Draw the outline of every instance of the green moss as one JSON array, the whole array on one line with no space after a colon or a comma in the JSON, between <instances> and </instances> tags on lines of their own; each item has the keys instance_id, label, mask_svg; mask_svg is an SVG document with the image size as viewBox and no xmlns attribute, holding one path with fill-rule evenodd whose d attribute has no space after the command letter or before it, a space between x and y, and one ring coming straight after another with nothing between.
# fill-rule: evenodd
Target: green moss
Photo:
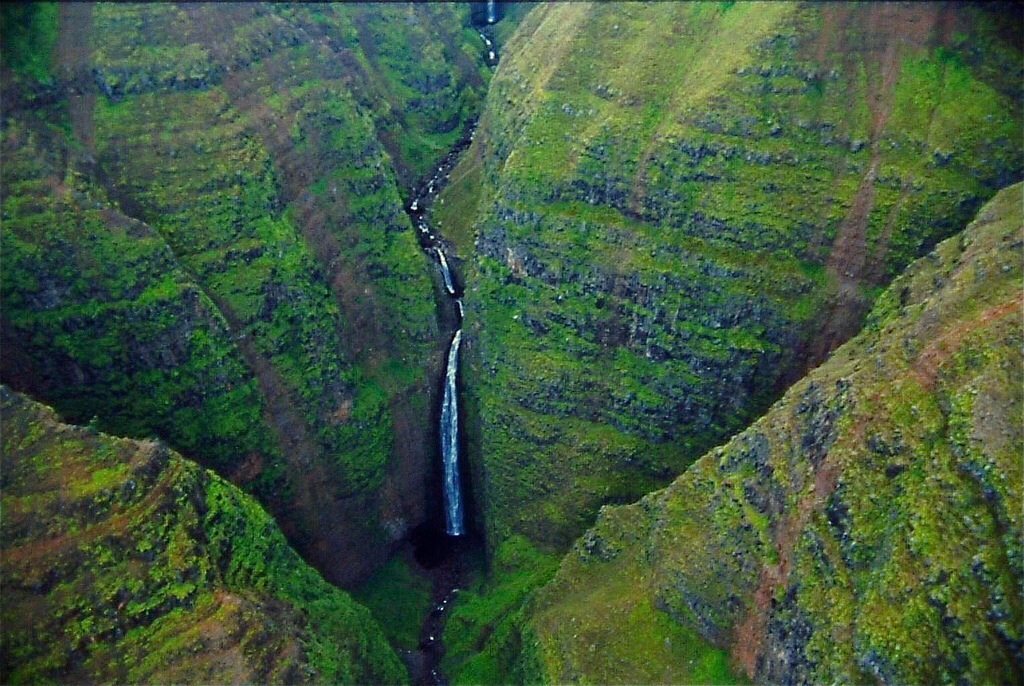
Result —
<instances>
[{"instance_id":1,"label":"green moss","mask_svg":"<svg viewBox=\"0 0 1024 686\"><path fill-rule=\"evenodd\" d=\"M464 257L472 254L474 239L473 223L483 190L482 163L479 156L479 148L478 144L469 148L451 174L450 179L436 202L432 207L432 222L445 237L455 245L457 254Z\"/></svg>"},{"instance_id":2,"label":"green moss","mask_svg":"<svg viewBox=\"0 0 1024 686\"><path fill-rule=\"evenodd\" d=\"M93 41L92 61L95 65L95 76L101 88L107 95L116 97L142 92L156 88L193 88L207 84L219 72L208 50L195 42L182 45L181 40L188 29L189 21L184 10L169 3L157 7L125 3L97 3L92 13L94 35L102 36L103 40Z\"/></svg>"},{"instance_id":3,"label":"green moss","mask_svg":"<svg viewBox=\"0 0 1024 686\"><path fill-rule=\"evenodd\" d=\"M418 573L403 556L395 556L369 579L353 592L353 596L370 610L380 623L390 643L397 648L415 650L419 641L419 629L424 617L430 612L432 605L432 590L430 580Z\"/></svg>"},{"instance_id":4,"label":"green moss","mask_svg":"<svg viewBox=\"0 0 1024 686\"><path fill-rule=\"evenodd\" d=\"M965 7L956 12L969 36L904 41L898 34L877 35L864 8L783 4L657 3L647 6L569 4L534 8L509 40L491 87L479 136L462 172L469 179L479 158L481 189L470 193L458 178L435 213L454 228L463 254L471 233L475 246L466 298L472 339L469 378L479 403L481 483L489 507L485 519L495 542L515 532L551 548L562 548L592 520L601 504L636 498L653 483L662 483L764 411L812 355L827 346L843 281L852 279L849 332L884 282L930 246L962 226L981 201L1021 172L1019 99L1014 99L1020 50L1005 39L997 16ZM907 8L906 21L929 25L931 9ZM476 204L473 227L452 214Z\"/></svg>"},{"instance_id":5,"label":"green moss","mask_svg":"<svg viewBox=\"0 0 1024 686\"><path fill-rule=\"evenodd\" d=\"M222 481L213 479L207 487L204 525L214 559L227 560L224 578L230 587L249 587L268 592L292 604L316 628L306 641L310 663L318 678L328 682L405 681L404 670L387 645L379 627L365 608L353 602L346 594L327 584L319 574L305 564L287 544L271 519L257 503Z\"/></svg>"},{"instance_id":6,"label":"green moss","mask_svg":"<svg viewBox=\"0 0 1024 686\"><path fill-rule=\"evenodd\" d=\"M469 9L462 6L418 6L414 5L364 6L350 4L301 8L276 8L275 12L293 22L313 21L324 31L340 39L362 67L353 91L372 118L378 137L387 149L401 185L407 189L431 172L437 162L465 132L466 125L479 113L489 71L484 67L478 37L468 29Z\"/></svg>"},{"instance_id":7,"label":"green moss","mask_svg":"<svg viewBox=\"0 0 1024 686\"><path fill-rule=\"evenodd\" d=\"M72 418L137 436L158 435L226 475L238 480L287 519L287 529L311 558L382 534L379 517L368 517L341 532L317 525L346 508L383 512L382 489L398 468L422 461L429 379L438 360L437 315L429 268L402 208L402 194L442 157L478 112L488 76L464 7L423 5L391 6L161 5L104 3L88 9L66 32L74 48L60 54L72 79L87 73L100 92L29 110L34 90L20 81L4 82L5 101L17 105L4 129L4 300L3 345L21 356L4 366L4 378L55 403ZM384 556L353 560L352 574L364 573ZM338 537L329 547L311 539L319 531ZM32 16L58 16L53 5ZM39 53L52 51L47 39L38 43Z\"/></svg>"},{"instance_id":8,"label":"green moss","mask_svg":"<svg viewBox=\"0 0 1024 686\"><path fill-rule=\"evenodd\" d=\"M497 684L523 681L526 675L521 657L524 608L533 592L550 578L554 571L556 558L538 550L522 537L511 537L500 545L494 555L488 575L458 593L445 626L444 639L446 650L442 665L443 670L456 684Z\"/></svg>"},{"instance_id":9,"label":"green moss","mask_svg":"<svg viewBox=\"0 0 1024 686\"><path fill-rule=\"evenodd\" d=\"M27 2L5 5L0 12L0 32L3 36L2 65L5 69L10 69L21 79L48 84L52 83L54 78L53 68L54 50L57 40L59 17L59 8L56 2Z\"/></svg>"},{"instance_id":10,"label":"green moss","mask_svg":"<svg viewBox=\"0 0 1024 686\"><path fill-rule=\"evenodd\" d=\"M46 144L46 136L58 135L19 119L5 130L4 188L18 189L16 196L4 195L5 221L0 237L6 259L0 282L6 306L4 328L21 360L4 366L4 375L46 395L70 418L83 423L98 415L100 427L136 436L160 434L218 467L228 469L239 455L260 454L268 462L264 481L253 487L266 494L283 488L282 472L269 433L262 425L262 400L215 306L176 263L173 254L158 234L115 211L102 192L86 178L72 173L64 180L69 192L51 196L55 151ZM193 388L204 388L204 396L193 395Z\"/></svg>"}]
</instances>

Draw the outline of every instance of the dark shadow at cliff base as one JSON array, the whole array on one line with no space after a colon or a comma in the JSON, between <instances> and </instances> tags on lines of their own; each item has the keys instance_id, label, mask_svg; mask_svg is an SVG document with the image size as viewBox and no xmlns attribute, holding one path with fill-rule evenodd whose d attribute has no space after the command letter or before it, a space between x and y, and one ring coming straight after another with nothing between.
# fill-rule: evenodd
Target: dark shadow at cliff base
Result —
<instances>
[{"instance_id":1,"label":"dark shadow at cliff base","mask_svg":"<svg viewBox=\"0 0 1024 686\"><path fill-rule=\"evenodd\" d=\"M430 577L433 585L432 607L423 619L419 636L419 644L415 650L401 651L401 655L410 673L411 680L414 686L441 686L449 683L439 668L445 649L441 638L446 620L457 593L481 573L484 565L484 551L482 538L472 533L456 537L445 534L443 528L428 525L424 525L414 530L409 539L415 561L421 573Z\"/></svg>"}]
</instances>

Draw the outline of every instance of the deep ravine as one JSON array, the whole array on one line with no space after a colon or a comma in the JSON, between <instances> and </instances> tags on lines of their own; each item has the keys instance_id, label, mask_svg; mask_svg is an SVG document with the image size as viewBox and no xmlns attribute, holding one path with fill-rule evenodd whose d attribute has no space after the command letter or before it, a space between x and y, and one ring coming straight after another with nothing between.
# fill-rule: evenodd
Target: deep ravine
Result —
<instances>
[{"instance_id":1,"label":"deep ravine","mask_svg":"<svg viewBox=\"0 0 1024 686\"><path fill-rule=\"evenodd\" d=\"M450 605L469 574L473 553L479 546L479 540L466 527L464 507L465 500L460 472L461 443L458 374L463 322L465 312L462 300L464 285L449 256L451 248L448 243L430 224L430 207L450 178L451 173L474 138L476 127L476 122L441 161L433 174L414 192L406 210L415 228L421 249L437 264L448 299L444 306L453 308L455 326L442 332L450 341L447 350L438 430L441 479L441 496L444 514L444 531L429 532L412 541L418 567L432 579L433 595L431 609L422 621L418 649L401 651L414 685L419 686L442 686L449 682L440 669L444 648L441 638ZM498 62L497 49L488 27L477 28L484 47L485 63L494 68ZM488 26L497 20L493 4L488 2L486 20ZM454 321L446 315L443 320Z\"/></svg>"},{"instance_id":2,"label":"deep ravine","mask_svg":"<svg viewBox=\"0 0 1024 686\"><path fill-rule=\"evenodd\" d=\"M433 588L431 609L421 622L418 649L402 653L414 685L421 686L437 686L448 683L439 666L445 650L440 639L449 606L465 574L463 559L466 549L474 544L466 534L459 467L459 445L458 366L463 314L460 280L448 259L448 246L428 222L428 211L432 202L438 195L473 136L472 129L444 158L434 173L414 195L406 210L415 226L422 250L437 264L448 299L442 306L454 308L456 325L452 329L446 328L441 332L449 341L442 381L443 386L438 431L441 480L441 492L434 495L442 500L444 523L414 540L415 558L421 571L431 578ZM442 320L451 321L450 316L443 316Z\"/></svg>"}]
</instances>

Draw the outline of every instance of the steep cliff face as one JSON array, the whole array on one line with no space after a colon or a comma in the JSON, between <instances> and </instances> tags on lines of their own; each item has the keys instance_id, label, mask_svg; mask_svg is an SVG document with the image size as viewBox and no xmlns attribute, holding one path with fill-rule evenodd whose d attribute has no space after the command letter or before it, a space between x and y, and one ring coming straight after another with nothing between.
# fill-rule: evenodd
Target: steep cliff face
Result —
<instances>
[{"instance_id":1,"label":"steep cliff face","mask_svg":"<svg viewBox=\"0 0 1024 686\"><path fill-rule=\"evenodd\" d=\"M602 503L627 501L665 482L706 449L744 426L791 382L856 331L879 288L920 253L964 224L984 200L1022 174L1020 107L1021 60L1013 13L950 5L687 3L566 3L538 7L523 19L492 82L480 135L464 170L485 183L476 197L475 248L464 238L459 247L471 265L467 380L479 429L475 444L484 523L494 543L518 533L549 549L561 549L584 530Z\"/></svg>"},{"instance_id":2,"label":"steep cliff face","mask_svg":"<svg viewBox=\"0 0 1024 686\"><path fill-rule=\"evenodd\" d=\"M297 556L269 515L251 498L221 478L174 453L160 442L123 439L61 423L50 409L0 385L0 411L3 417L3 520L2 524L4 596L0 642L0 678L6 683L72 682L159 683L167 682L268 683L399 683L407 677L370 613L324 579Z\"/></svg>"},{"instance_id":3,"label":"steep cliff face","mask_svg":"<svg viewBox=\"0 0 1024 686\"><path fill-rule=\"evenodd\" d=\"M70 418L138 437L155 434L244 486L272 508L301 552L338 582L360 576L382 560L388 546L430 515L433 383L442 357L430 271L402 209L402 189L429 169L474 118L489 72L479 57L479 37L468 29L468 8L451 5L331 6L118 4L37 5L29 21L5 9L4 101L3 296L4 380L51 402Z\"/></svg>"},{"instance_id":4,"label":"steep cliff face","mask_svg":"<svg viewBox=\"0 0 1024 686\"><path fill-rule=\"evenodd\" d=\"M595 527L582 536L531 609L526 653L545 678L560 682L671 682L728 680L724 650L731 651L733 668L760 682L1015 683L1024 671L1024 556L1020 502L1024 496L1022 394L1022 265L1024 261L1023 185L999 193L962 234L948 239L891 284L878 299L862 332L786 393L764 417L723 446L704 455L670 486L629 506L604 508Z\"/></svg>"}]
</instances>

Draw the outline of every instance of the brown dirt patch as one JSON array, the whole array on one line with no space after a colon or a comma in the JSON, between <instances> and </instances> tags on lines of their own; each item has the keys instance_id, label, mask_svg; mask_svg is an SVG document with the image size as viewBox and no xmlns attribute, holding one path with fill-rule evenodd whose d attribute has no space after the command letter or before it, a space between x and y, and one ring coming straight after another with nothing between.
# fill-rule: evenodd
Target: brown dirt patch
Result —
<instances>
[{"instance_id":1,"label":"brown dirt patch","mask_svg":"<svg viewBox=\"0 0 1024 686\"><path fill-rule=\"evenodd\" d=\"M13 566L29 565L36 566L72 548L80 548L104 536L126 531L133 521L145 517L160 506L179 470L173 468L166 471L142 500L128 508L75 534L62 534L54 537L33 541L24 545L3 549L3 567L8 570Z\"/></svg>"},{"instance_id":2,"label":"brown dirt patch","mask_svg":"<svg viewBox=\"0 0 1024 686\"><path fill-rule=\"evenodd\" d=\"M56 50L59 73L69 82L68 103L73 133L91 155L95 155L95 134L93 116L96 96L95 89L88 83L91 52L92 20L93 2L71 2L59 4L59 30Z\"/></svg>"},{"instance_id":3,"label":"brown dirt patch","mask_svg":"<svg viewBox=\"0 0 1024 686\"><path fill-rule=\"evenodd\" d=\"M947 333L931 342L913 363L913 373L922 386L930 390L934 388L938 373L943 364L954 354L968 336L990 325L1012 313L1016 313L1019 320L1024 312L1024 294L1018 293L1007 301L986 310L978 317L953 328Z\"/></svg>"},{"instance_id":4,"label":"brown dirt patch","mask_svg":"<svg viewBox=\"0 0 1024 686\"><path fill-rule=\"evenodd\" d=\"M345 399L331 415L332 419L335 424L342 424L347 422L351 418L353 403L351 399Z\"/></svg>"},{"instance_id":5,"label":"brown dirt patch","mask_svg":"<svg viewBox=\"0 0 1024 686\"><path fill-rule=\"evenodd\" d=\"M836 348L857 332L869 306L860 286L885 282L885 260L897 209L889 214L878 245L872 253L868 253L867 226L876 201L874 185L881 162L880 142L891 113L893 92L899 73L902 54L909 50L919 50L948 40L955 16L947 5L926 3L882 3L866 5L835 3L822 6L823 28L810 50L820 63L833 54L844 62L844 70L851 74L859 57L868 68L866 103L871 114L870 161L847 213L839 226L826 263L827 271L838 288L826 308L819 331L808 343L803 364L790 381L819 364Z\"/></svg>"},{"instance_id":6,"label":"brown dirt patch","mask_svg":"<svg viewBox=\"0 0 1024 686\"><path fill-rule=\"evenodd\" d=\"M736 627L732 655L734 662L752 679L756 678L758 657L763 653L767 625L771 612L773 598L778 590L786 587L792 567L795 546L813 513L821 508L836 488L842 468L831 450L824 458L814 473L812 490L799 500L795 511L791 511L775 531L775 541L778 558L778 563L764 565L753 597L754 603L744 618ZM862 440L866 423L861 421L853 430L853 441Z\"/></svg>"},{"instance_id":7,"label":"brown dirt patch","mask_svg":"<svg viewBox=\"0 0 1024 686\"><path fill-rule=\"evenodd\" d=\"M257 452L252 452L246 458L229 477L232 482L238 484L246 484L256 479L262 473L264 466L263 456Z\"/></svg>"}]
</instances>

